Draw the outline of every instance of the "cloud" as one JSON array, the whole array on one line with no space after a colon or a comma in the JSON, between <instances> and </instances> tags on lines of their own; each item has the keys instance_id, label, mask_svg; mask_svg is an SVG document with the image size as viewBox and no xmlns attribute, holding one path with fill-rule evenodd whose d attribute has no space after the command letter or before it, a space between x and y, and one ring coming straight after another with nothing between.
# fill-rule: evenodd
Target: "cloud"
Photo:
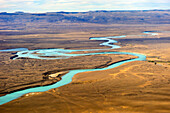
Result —
<instances>
[{"instance_id":1,"label":"cloud","mask_svg":"<svg viewBox=\"0 0 170 113\"><path fill-rule=\"evenodd\" d=\"M115 9L123 10L127 9L128 10L133 9L137 10L138 9L168 9L170 5L170 0L129 0L0 0L0 11L7 11L12 12L20 10L24 11L33 12L41 12L60 11L80 11L99 10L117 10Z\"/></svg>"}]
</instances>

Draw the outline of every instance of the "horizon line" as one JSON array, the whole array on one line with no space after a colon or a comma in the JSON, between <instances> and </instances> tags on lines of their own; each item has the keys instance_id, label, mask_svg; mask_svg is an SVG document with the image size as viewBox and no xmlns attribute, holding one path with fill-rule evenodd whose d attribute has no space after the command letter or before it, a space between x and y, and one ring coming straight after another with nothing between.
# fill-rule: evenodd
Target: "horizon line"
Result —
<instances>
[{"instance_id":1,"label":"horizon line","mask_svg":"<svg viewBox=\"0 0 170 113\"><path fill-rule=\"evenodd\" d=\"M131 9L127 10L129 9L120 9L116 10L95 10L81 11L64 11L60 10L62 11L58 11L54 12L56 11L44 12L35 12L21 11L23 10L19 11L20 10L12 12L4 11L0 12L1 13L57 13L55 12L63 13L61 12L65 13L63 12L73 13L71 12L75 13L73 12L77 13L81 12L79 13L84 12L96 12L94 11L98 12L96 11L101 12L99 11L103 12L102 11L108 12L117 11L166 11L170 10L170 9L138 9L140 10L134 9L135 10Z\"/></svg>"}]
</instances>

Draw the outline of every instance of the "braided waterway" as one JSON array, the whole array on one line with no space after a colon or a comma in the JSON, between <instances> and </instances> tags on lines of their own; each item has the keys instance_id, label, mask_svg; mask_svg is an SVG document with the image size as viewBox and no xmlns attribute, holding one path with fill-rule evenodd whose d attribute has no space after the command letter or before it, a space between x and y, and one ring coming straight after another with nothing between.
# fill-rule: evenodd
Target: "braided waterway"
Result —
<instances>
[{"instance_id":1,"label":"braided waterway","mask_svg":"<svg viewBox=\"0 0 170 113\"><path fill-rule=\"evenodd\" d=\"M108 46L112 48L104 49L85 49L79 50L61 49L45 49L29 50L26 48L18 48L14 49L0 50L0 52L19 51L16 53L16 57L14 59L21 57L39 59L49 60L60 59L65 59L71 57L79 56L92 55L111 54L121 54L137 56L137 58L118 62L108 66L109 67L94 69L81 69L71 70L66 74L64 75L60 81L54 84L46 86L42 86L23 90L14 92L0 97L0 105L4 104L20 97L24 95L24 94L36 92L43 92L49 90L53 88L57 88L65 85L70 83L72 80L72 78L75 74L90 71L98 71L110 69L114 68L128 62L137 61L144 61L146 60L146 56L141 54L136 53L124 52L96 52L99 50L108 50L118 48L120 48L121 47L117 45L113 45L113 43L117 43L117 41L112 39L115 38L120 38L127 37L125 35L121 36L105 37L93 37L89 39L92 40L99 40L106 41L102 43L99 45ZM71 52L79 52L82 51L95 51L95 53L76 54L71 54ZM145 34L152 35L157 35L156 33L148 32L144 32Z\"/></svg>"}]
</instances>

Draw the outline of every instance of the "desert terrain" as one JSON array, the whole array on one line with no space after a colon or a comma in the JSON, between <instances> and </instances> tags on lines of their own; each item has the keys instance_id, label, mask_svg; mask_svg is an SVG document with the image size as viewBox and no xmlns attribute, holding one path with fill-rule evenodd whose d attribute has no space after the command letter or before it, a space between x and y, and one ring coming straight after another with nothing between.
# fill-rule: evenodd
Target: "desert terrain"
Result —
<instances>
[{"instance_id":1,"label":"desert terrain","mask_svg":"<svg viewBox=\"0 0 170 113\"><path fill-rule=\"evenodd\" d=\"M89 40L90 37L100 37L113 36L128 35L124 38L114 39L118 41L117 45L121 46L121 48L109 50L104 51L112 51L125 52L138 53L146 55L146 61L138 61L130 62L109 70L89 72L79 73L74 76L72 82L69 84L43 92L30 93L10 102L0 105L0 111L3 113L19 113L23 112L28 113L36 112L55 113L115 113L170 113L170 56L170 27L168 23L162 24L158 23L142 24L115 24L111 23L107 24L91 23L59 23L54 26L48 24L50 28L41 28L31 29L35 25L30 24L31 27L26 29L8 30L0 30L0 50L16 48L27 48L31 50L36 49L60 48L71 49L89 49L110 48L108 47L99 45L102 41ZM67 59L47 60L24 58L19 58L14 60L9 58L15 55L15 52L0 52L0 95L2 96L9 93L28 88L52 84L61 80L61 75L53 79L43 79L51 74L62 72L66 73L70 70L77 69L89 69L106 67L109 65L123 60L136 58L135 56L127 55L110 55L104 54L100 55L84 56L72 57ZM144 31L155 31L159 34L154 36L143 34ZM10 28L14 28L13 24ZM84 51L84 53L88 53L88 51Z\"/></svg>"}]
</instances>

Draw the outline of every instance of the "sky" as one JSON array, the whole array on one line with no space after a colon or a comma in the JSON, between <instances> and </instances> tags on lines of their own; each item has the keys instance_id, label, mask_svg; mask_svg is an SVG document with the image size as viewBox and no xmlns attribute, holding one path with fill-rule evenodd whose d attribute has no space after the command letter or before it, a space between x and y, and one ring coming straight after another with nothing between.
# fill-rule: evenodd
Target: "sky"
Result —
<instances>
[{"instance_id":1,"label":"sky","mask_svg":"<svg viewBox=\"0 0 170 113\"><path fill-rule=\"evenodd\" d=\"M102 10L141 10L160 9L170 9L170 0L0 0L0 12L14 12L18 11L29 12L39 13L46 12L56 12L60 11L79 12L87 11Z\"/></svg>"}]
</instances>

